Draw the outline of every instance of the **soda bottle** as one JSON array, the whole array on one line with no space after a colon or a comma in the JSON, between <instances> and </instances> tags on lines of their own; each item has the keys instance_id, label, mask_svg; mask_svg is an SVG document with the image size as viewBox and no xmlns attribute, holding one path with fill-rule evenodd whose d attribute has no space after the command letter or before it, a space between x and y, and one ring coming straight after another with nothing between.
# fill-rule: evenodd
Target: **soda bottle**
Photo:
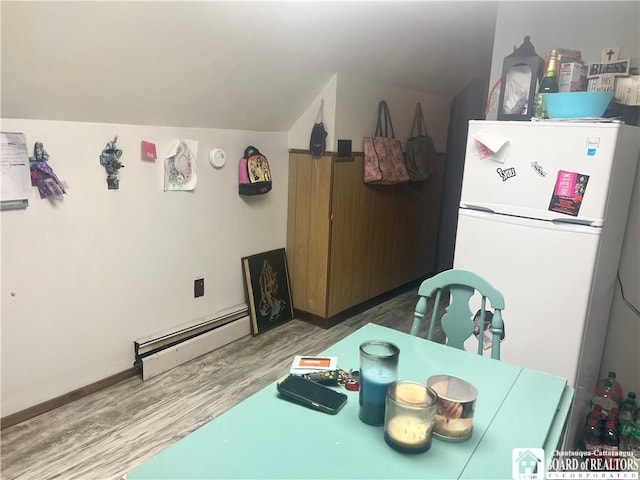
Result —
<instances>
[{"instance_id":1,"label":"soda bottle","mask_svg":"<svg viewBox=\"0 0 640 480\"><path fill-rule=\"evenodd\" d=\"M629 402L633 406L633 410L632 410L634 418L637 414L638 409L638 405L636 400L636 396L635 392L628 392L627 398L625 402L625 403Z\"/></svg>"},{"instance_id":2,"label":"soda bottle","mask_svg":"<svg viewBox=\"0 0 640 480\"><path fill-rule=\"evenodd\" d=\"M606 384L607 380L610 380L612 384L610 392L611 392L610 396L619 404L623 401L623 393L621 384L616 380L617 375L616 375L615 371L609 371L607 377L600 380L597 385L595 391L596 395L602 395L606 388Z\"/></svg>"},{"instance_id":3,"label":"soda bottle","mask_svg":"<svg viewBox=\"0 0 640 480\"><path fill-rule=\"evenodd\" d=\"M602 432L602 449L611 452L619 450L619 437L615 422L613 418L608 417L607 421L606 421L604 430Z\"/></svg>"},{"instance_id":4,"label":"soda bottle","mask_svg":"<svg viewBox=\"0 0 640 480\"><path fill-rule=\"evenodd\" d=\"M609 413L605 418L605 423L611 419L614 423L617 429L619 428L619 408L617 407L612 407Z\"/></svg>"},{"instance_id":5,"label":"soda bottle","mask_svg":"<svg viewBox=\"0 0 640 480\"><path fill-rule=\"evenodd\" d=\"M636 460L640 462L640 429L636 428L635 427L632 440L630 446L630 450L633 454Z\"/></svg>"},{"instance_id":6,"label":"soda bottle","mask_svg":"<svg viewBox=\"0 0 640 480\"><path fill-rule=\"evenodd\" d=\"M618 402L614 399L613 384L611 379L605 379L604 385L602 389L598 388L595 394L592 399L592 406L601 405L603 411L606 416L610 412L613 407L618 407Z\"/></svg>"},{"instance_id":7,"label":"soda bottle","mask_svg":"<svg viewBox=\"0 0 640 480\"><path fill-rule=\"evenodd\" d=\"M634 406L628 399L623 406L618 418L619 422L619 436L620 442L619 449L622 451L630 451L631 441L633 437L634 425L634 418L633 414Z\"/></svg>"},{"instance_id":8,"label":"soda bottle","mask_svg":"<svg viewBox=\"0 0 640 480\"><path fill-rule=\"evenodd\" d=\"M602 407L600 404L596 404L588 414L585 421L585 427L587 423L588 424L590 418L596 418L600 423L604 417L605 419L605 416L602 411Z\"/></svg>"},{"instance_id":9,"label":"soda bottle","mask_svg":"<svg viewBox=\"0 0 640 480\"><path fill-rule=\"evenodd\" d=\"M588 421L583 433L583 441L585 450L589 452L596 452L600 450L602 446L600 421L594 417L588 419Z\"/></svg>"}]
</instances>

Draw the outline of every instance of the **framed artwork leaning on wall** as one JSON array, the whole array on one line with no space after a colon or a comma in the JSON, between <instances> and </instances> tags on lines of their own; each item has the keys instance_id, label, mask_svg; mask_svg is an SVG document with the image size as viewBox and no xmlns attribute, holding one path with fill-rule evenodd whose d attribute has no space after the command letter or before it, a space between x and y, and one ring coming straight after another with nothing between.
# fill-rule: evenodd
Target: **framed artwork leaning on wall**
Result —
<instances>
[{"instance_id":1,"label":"framed artwork leaning on wall","mask_svg":"<svg viewBox=\"0 0 640 480\"><path fill-rule=\"evenodd\" d=\"M243 274L251 322L251 332L254 336L284 323L294 318L293 313L292 297L290 288L285 249L281 248L249 256L242 258Z\"/></svg>"}]
</instances>

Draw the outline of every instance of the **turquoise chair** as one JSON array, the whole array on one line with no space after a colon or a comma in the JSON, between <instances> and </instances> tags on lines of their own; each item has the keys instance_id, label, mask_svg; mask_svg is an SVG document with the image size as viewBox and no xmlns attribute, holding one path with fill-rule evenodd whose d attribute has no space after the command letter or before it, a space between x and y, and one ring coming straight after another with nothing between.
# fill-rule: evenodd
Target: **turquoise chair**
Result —
<instances>
[{"instance_id":1,"label":"turquoise chair","mask_svg":"<svg viewBox=\"0 0 640 480\"><path fill-rule=\"evenodd\" d=\"M503 295L484 279L475 273L465 270L453 269L442 272L422 282L418 290L419 297L414 314L414 320L411 331L411 335L418 335L425 314L431 302L432 312L427 339L433 340L434 328L437 322L440 311L441 299L443 290L449 291L449 303L440 319L440 324L447 338L445 345L464 350L464 343L474 332L474 315L469 302L476 292L481 295L480 318L480 326L484 326L488 299L493 315L491 322L492 343L491 348L491 357L500 360L500 342L504 335L504 325L501 312L504 308L504 300ZM478 336L478 354L482 355L484 351L484 342L483 327Z\"/></svg>"}]
</instances>

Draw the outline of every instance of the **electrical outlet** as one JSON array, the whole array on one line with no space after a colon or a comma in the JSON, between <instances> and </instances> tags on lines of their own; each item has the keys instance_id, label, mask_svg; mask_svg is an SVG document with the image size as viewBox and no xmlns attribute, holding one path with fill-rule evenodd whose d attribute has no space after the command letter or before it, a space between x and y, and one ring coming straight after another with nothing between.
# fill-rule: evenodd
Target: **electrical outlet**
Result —
<instances>
[{"instance_id":1,"label":"electrical outlet","mask_svg":"<svg viewBox=\"0 0 640 480\"><path fill-rule=\"evenodd\" d=\"M199 278L201 279L196 279L194 282L194 298L200 297L204 295L204 278Z\"/></svg>"}]
</instances>

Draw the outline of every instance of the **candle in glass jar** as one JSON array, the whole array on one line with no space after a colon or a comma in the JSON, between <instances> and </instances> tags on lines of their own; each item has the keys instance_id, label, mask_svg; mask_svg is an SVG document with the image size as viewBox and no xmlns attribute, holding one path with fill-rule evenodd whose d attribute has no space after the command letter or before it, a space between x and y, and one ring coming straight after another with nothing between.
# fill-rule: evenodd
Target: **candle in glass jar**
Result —
<instances>
[{"instance_id":1,"label":"candle in glass jar","mask_svg":"<svg viewBox=\"0 0 640 480\"><path fill-rule=\"evenodd\" d=\"M471 436L473 425L473 417L477 395L477 391L474 386L462 379L447 375L440 375L429 378L427 384L438 393L439 400L434 431L434 435L454 440L463 440Z\"/></svg>"},{"instance_id":2,"label":"candle in glass jar","mask_svg":"<svg viewBox=\"0 0 640 480\"><path fill-rule=\"evenodd\" d=\"M432 432L435 419L438 397L435 391L423 384L407 381L399 381L392 384L387 391L384 438L388 445L397 450L408 453L419 453L427 451L431 445Z\"/></svg>"},{"instance_id":3,"label":"candle in glass jar","mask_svg":"<svg viewBox=\"0 0 640 480\"><path fill-rule=\"evenodd\" d=\"M411 449L417 449L425 446L428 443L431 426L415 417L407 415L399 415L390 419L387 425L386 433L390 441L394 442L399 446Z\"/></svg>"}]
</instances>

